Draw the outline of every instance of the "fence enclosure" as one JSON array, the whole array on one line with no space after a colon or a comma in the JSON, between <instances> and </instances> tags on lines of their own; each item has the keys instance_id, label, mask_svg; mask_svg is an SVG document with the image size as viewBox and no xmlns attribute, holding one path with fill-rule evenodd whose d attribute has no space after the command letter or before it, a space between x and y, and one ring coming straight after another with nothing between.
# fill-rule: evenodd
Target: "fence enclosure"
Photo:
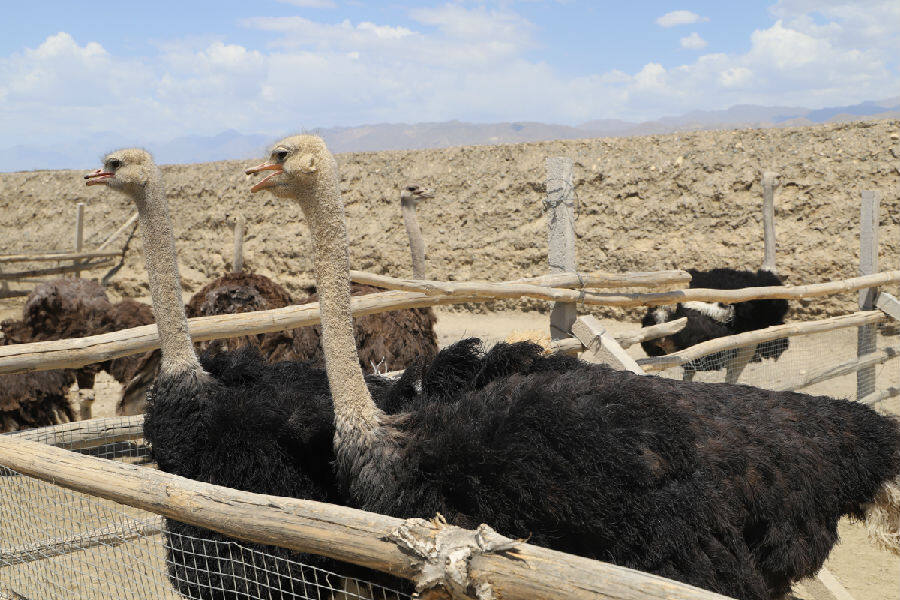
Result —
<instances>
[{"instance_id":1,"label":"fence enclosure","mask_svg":"<svg viewBox=\"0 0 900 600\"><path fill-rule=\"evenodd\" d=\"M439 553L435 542L447 528L440 521L402 520L341 507L294 499L267 497L191 481L153 470L142 437L142 416L88 421L0 436L0 553L0 598L181 598L172 585L172 551L193 557L195 569L207 573L208 581L197 597L217 597L223 578L230 577L241 598L367 598L409 598L408 592L340 575L268 548L272 546L326 556L417 581L432 563L410 550L423 547ZM635 372L683 378L682 366L693 361L712 360L731 367L725 376L773 389L810 390L842 377L858 381L850 397L873 405L900 394L900 343L886 344L876 325L899 317L900 302L877 288L900 283L900 271L877 272L877 195L863 192L860 277L816 284L736 290L665 289L684 285L691 279L685 271L616 274L576 271L574 194L571 160L547 160L547 201L550 275L498 283L425 281L354 272L352 279L391 290L353 298L353 313L359 315L406 308L529 297L554 303L550 318L552 349ZM443 593L453 597L508 598L715 599L721 596L650 575L536 547L482 530L458 534L470 542L463 575L442 574ZM736 302L757 298L809 298L859 291L859 311L848 315L786 325L720 338L663 357L635 359L626 349L642 341L673 334L685 326L686 319L625 333L608 332L601 321L586 313L589 306L655 306L689 301ZM85 338L0 347L0 374L79 366L158 348L156 329L153 325ZM284 330L319 323L318 303L266 311L190 319L191 336L200 341ZM775 271L774 198L777 176L769 171L763 176L765 245L763 268ZM781 340L820 337L824 341L790 349L777 363L751 362L754 348ZM243 541L191 538L165 529L164 517L200 526ZM101 249L134 222L132 218L96 252L65 254L75 272L99 263L79 261L115 256ZM235 227L233 266L241 265L243 225ZM846 593L827 571L821 578L835 594ZM713 381L723 375L715 370L699 378ZM856 328L858 344L846 343ZM830 359L825 365L821 355L826 348ZM0 262L14 262L17 257L0 257Z\"/></svg>"}]
</instances>

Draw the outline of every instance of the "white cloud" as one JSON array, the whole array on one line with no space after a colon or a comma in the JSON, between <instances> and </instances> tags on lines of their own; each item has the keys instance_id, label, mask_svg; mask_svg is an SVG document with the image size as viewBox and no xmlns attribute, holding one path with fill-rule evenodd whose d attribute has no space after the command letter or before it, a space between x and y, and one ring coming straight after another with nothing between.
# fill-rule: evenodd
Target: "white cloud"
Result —
<instances>
[{"instance_id":1,"label":"white cloud","mask_svg":"<svg viewBox=\"0 0 900 600\"><path fill-rule=\"evenodd\" d=\"M332 0L276 0L279 2L305 8L317 8L328 9L335 8L337 4Z\"/></svg>"},{"instance_id":2,"label":"white cloud","mask_svg":"<svg viewBox=\"0 0 900 600\"><path fill-rule=\"evenodd\" d=\"M691 24L709 21L709 18L701 16L690 11L684 10L677 10L665 14L655 20L656 24L662 27L667 28L682 25Z\"/></svg>"},{"instance_id":3,"label":"white cloud","mask_svg":"<svg viewBox=\"0 0 900 600\"><path fill-rule=\"evenodd\" d=\"M229 128L275 135L305 127L446 120L576 122L598 118L648 119L689 110L723 108L734 104L803 105L812 107L845 104L900 95L900 75L894 50L899 28L885 23L898 12L891 3L863 0L865 11L849 3L782 0L772 8L773 24L747 34L747 51L730 54L701 52L675 65L648 58L640 69L571 73L558 69L539 58L536 26L507 6L453 3L412 10L407 22L324 22L302 17L256 18L244 21L245 26L269 33L270 43L258 50L222 39L176 40L160 46L158 54L140 59L122 58L92 40L76 40L66 32L50 36L36 47L0 58L0 148L40 137L50 141L106 131L132 139L167 139L186 134L210 135ZM700 35L690 34L685 47L700 51Z\"/></svg>"},{"instance_id":4,"label":"white cloud","mask_svg":"<svg viewBox=\"0 0 900 600\"><path fill-rule=\"evenodd\" d=\"M689 35L680 39L680 44L682 48L694 50L699 50L705 48L708 44L697 32L693 32Z\"/></svg>"},{"instance_id":5,"label":"white cloud","mask_svg":"<svg viewBox=\"0 0 900 600\"><path fill-rule=\"evenodd\" d=\"M752 80L753 74L751 70L745 67L731 67L721 72L718 79L720 84L725 88L737 88L746 87Z\"/></svg>"}]
</instances>

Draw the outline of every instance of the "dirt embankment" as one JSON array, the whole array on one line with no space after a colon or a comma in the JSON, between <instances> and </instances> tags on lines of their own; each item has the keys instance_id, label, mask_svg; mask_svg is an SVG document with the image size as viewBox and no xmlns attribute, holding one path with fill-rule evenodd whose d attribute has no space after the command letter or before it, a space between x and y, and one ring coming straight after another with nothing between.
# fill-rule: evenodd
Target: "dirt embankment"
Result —
<instances>
[{"instance_id":1,"label":"dirt embankment","mask_svg":"<svg viewBox=\"0 0 900 600\"><path fill-rule=\"evenodd\" d=\"M402 276L411 275L408 245L399 209L399 186L411 180L437 189L436 198L420 205L419 216L427 242L429 276L440 279L506 279L546 272L546 236L541 201L544 196L544 157L567 154L576 160L578 263L580 269L629 270L729 266L755 269L763 260L760 171L773 168L783 174L776 200L779 270L791 284L810 283L857 274L859 190L872 189L882 192L881 268L899 268L898 191L900 187L900 120L787 129L721 131L639 137L338 155L351 240L351 262L355 268ZM227 269L231 259L231 228L225 217L243 211L249 222L244 246L246 267L277 279L295 293L312 279L308 237L298 208L265 194L251 195L242 169L250 163L228 162L163 166L175 226L185 289L192 292ZM93 248L134 211L126 198L99 187L85 188L78 171L0 173L0 253L25 252L71 247L75 202L87 202L86 245ZM147 296L147 283L140 257L140 238L135 238L111 287L124 296ZM834 314L854 308L855 294L795 304L794 318ZM605 316L622 316L611 309Z\"/></svg>"}]
</instances>

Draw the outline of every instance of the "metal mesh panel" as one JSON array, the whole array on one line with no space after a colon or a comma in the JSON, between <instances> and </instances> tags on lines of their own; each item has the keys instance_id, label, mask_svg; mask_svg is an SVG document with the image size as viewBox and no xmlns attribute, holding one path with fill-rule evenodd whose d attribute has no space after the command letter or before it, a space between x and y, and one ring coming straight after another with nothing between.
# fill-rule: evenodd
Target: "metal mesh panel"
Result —
<instances>
[{"instance_id":1,"label":"metal mesh panel","mask_svg":"<svg viewBox=\"0 0 900 600\"><path fill-rule=\"evenodd\" d=\"M410 598L404 593L304 563L288 550L238 542L209 531L209 537L190 536L199 529L173 522L168 524L161 516L63 488L0 466L0 598L21 600L194 599L286 600L303 599L330 600L374 599L389 600ZM78 451L117 460L146 462L147 448L140 440L100 440ZM65 445L65 434L49 429L28 431L28 437ZM68 444L81 447L87 443L83 439Z\"/></svg>"},{"instance_id":2,"label":"metal mesh panel","mask_svg":"<svg viewBox=\"0 0 900 600\"><path fill-rule=\"evenodd\" d=\"M730 368L738 375L736 383L776 390L795 390L807 393L872 402L876 396L892 396L875 402L876 406L889 408L895 406L900 407L900 401L894 396L900 380L900 338L893 327L878 325L870 325L859 328L852 327L832 331L765 342L753 347L716 353L705 356L683 367L672 368L659 372L660 376L706 382L725 382ZM850 365L858 360L858 353L875 365L854 371ZM858 329L865 331L860 336Z\"/></svg>"}]
</instances>

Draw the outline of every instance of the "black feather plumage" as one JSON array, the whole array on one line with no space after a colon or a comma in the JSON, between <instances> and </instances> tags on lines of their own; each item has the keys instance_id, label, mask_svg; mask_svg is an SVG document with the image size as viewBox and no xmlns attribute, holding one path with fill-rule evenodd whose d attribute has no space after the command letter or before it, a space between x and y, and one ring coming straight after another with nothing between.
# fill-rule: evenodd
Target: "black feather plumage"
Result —
<instances>
[{"instance_id":1,"label":"black feather plumage","mask_svg":"<svg viewBox=\"0 0 900 600\"><path fill-rule=\"evenodd\" d=\"M677 304L673 310L649 308L642 320L643 327L687 317L689 322L680 332L663 338L642 342L642 347L649 356L660 356L698 344L712 339L783 324L789 308L787 300L779 299L761 299L733 304L734 313L726 323L683 304ZM767 270L747 271L725 268L719 268L706 271L687 269L692 277L689 288L720 289L740 289L750 287L781 286L784 282L776 275ZM684 366L686 371L705 371L722 369L736 354L738 350L730 350L712 354L693 361ZM787 350L789 342L786 337L757 346L751 361L757 362L765 358L777 359Z\"/></svg>"},{"instance_id":2,"label":"black feather plumage","mask_svg":"<svg viewBox=\"0 0 900 600\"><path fill-rule=\"evenodd\" d=\"M843 515L858 516L881 484L900 473L900 425L865 407L845 401L724 384L685 383L654 377L641 377L565 357L543 356L535 344L501 344L484 353L478 340L465 340L441 352L432 362L415 365L396 382L368 378L375 402L389 413L403 412L394 425L405 440L396 486L402 493L384 495L385 481L349 482L347 473L332 470L333 409L324 372L299 363L269 364L251 349L203 358L213 381L187 382L161 377L149 404L145 432L161 469L203 481L251 491L345 504L399 517L429 517L440 511L453 523L470 528L486 522L505 534L544 546L643 570L746 600L774 598L786 592L792 582L816 573L835 541L837 520ZM182 554L179 535L170 535L172 578L183 592L210 599L204 589L218 560L193 568L197 556ZM268 553L397 586L390 578L317 557L299 557L275 548L242 544ZM221 598L240 597L228 572L212 582L230 591ZM211 537L202 529L173 524L172 534Z\"/></svg>"}]
</instances>

